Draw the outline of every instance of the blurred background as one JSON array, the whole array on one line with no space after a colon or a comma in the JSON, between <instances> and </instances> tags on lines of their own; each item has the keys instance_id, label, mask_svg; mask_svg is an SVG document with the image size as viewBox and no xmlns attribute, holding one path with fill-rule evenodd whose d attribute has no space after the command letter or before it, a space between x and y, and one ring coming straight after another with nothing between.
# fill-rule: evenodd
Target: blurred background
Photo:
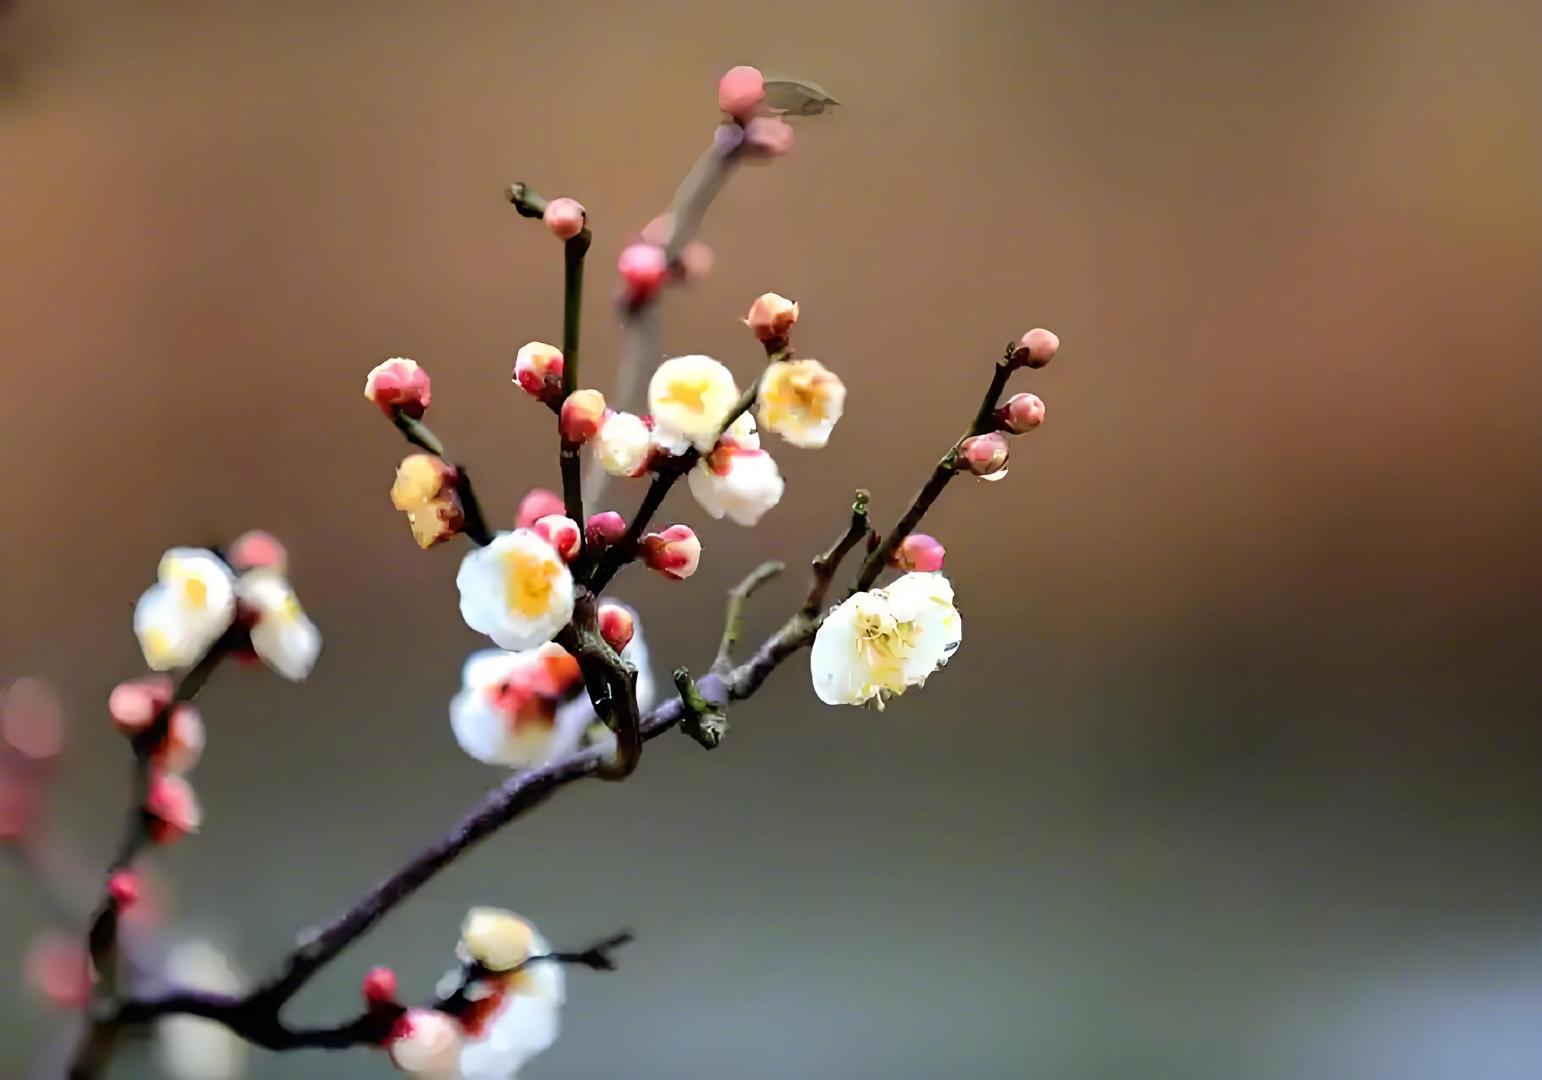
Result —
<instances>
[{"instance_id":1,"label":"blurred background","mask_svg":"<svg viewBox=\"0 0 1542 1080\"><path fill-rule=\"evenodd\" d=\"M848 413L825 452L778 449L788 498L754 531L708 520L680 489L665 512L699 527L706 556L689 584L629 571L615 592L641 607L659 671L710 661L726 588L761 558L801 562L836 534L853 486L871 487L878 522L890 522L972 411L1002 344L1035 324L1061 334L1058 360L1013 382L1048 401L1048 422L1018 443L1007 483L954 485L933 513L967 629L947 671L882 714L820 706L800 656L734 712L731 737L712 755L676 735L657 740L628 784L581 784L474 851L340 959L296 1006L315 1022L353 1010L361 972L384 961L418 989L442 972L469 903L513 906L560 944L635 929L617 975L572 974L564 1038L528 1070L535 1077L1521 1078L1542 1075L1542 559L1542 139L1541 10L1513 3L1227 4L910 3L94 4L11 0L0 15L0 311L9 507L0 583L0 678L38 674L59 686L73 723L53 808L92 869L110 854L127 794L127 753L103 709L111 685L141 668L129 616L163 549L268 527L291 545L293 581L327 638L321 665L303 686L251 671L221 671L202 699L211 746L195 778L207 812L204 835L152 856L175 927L217 942L245 972L264 974L302 926L332 916L502 778L455 747L445 715L464 654L481 645L455 608L456 545L420 553L386 495L404 444L359 393L366 370L387 356L410 355L433 372L433 425L474 472L491 517L506 523L526 488L557 481L549 416L508 385L515 348L560 336L559 245L503 200L513 179L584 201L595 229L583 380L610 390L622 335L609 301L616 253L667 200L716 123L714 79L736 62L819 81L845 105L800 126L790 158L737 176L707 219L717 270L665 303L665 347L719 356L747 378L758 352L737 319L762 290L802 301L799 347L845 377ZM48 920L26 874L0 863L0 1076L21 1076L63 1023L24 988L21 957ZM372 1077L389 1066L364 1052L253 1058L257 1077ZM756 600L751 632L769 632L802 594L794 572ZM131 1047L115 1076L157 1076L149 1055ZM612 481L605 501L629 516L641 487Z\"/></svg>"}]
</instances>

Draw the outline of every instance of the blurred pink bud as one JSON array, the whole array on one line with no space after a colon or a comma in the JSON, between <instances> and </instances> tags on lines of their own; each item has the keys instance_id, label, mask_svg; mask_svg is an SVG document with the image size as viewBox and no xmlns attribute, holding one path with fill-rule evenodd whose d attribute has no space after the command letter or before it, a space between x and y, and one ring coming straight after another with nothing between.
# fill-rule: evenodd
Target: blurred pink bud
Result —
<instances>
[{"instance_id":1,"label":"blurred pink bud","mask_svg":"<svg viewBox=\"0 0 1542 1080\"><path fill-rule=\"evenodd\" d=\"M632 613L622 605L610 603L604 603L599 606L597 616L599 630L605 641L619 654L631 640L636 630Z\"/></svg>"},{"instance_id":2,"label":"blurred pink bud","mask_svg":"<svg viewBox=\"0 0 1542 1080\"><path fill-rule=\"evenodd\" d=\"M715 256L711 248L703 241L691 241L684 246L679 256L679 268L681 276L687 283L697 282L707 277L715 264Z\"/></svg>"},{"instance_id":3,"label":"blurred pink bud","mask_svg":"<svg viewBox=\"0 0 1542 1080\"><path fill-rule=\"evenodd\" d=\"M398 991L398 978L391 968L379 965L369 971L362 980L361 989L363 998L369 1005L374 1006L390 1004L396 1002Z\"/></svg>"},{"instance_id":4,"label":"blurred pink bud","mask_svg":"<svg viewBox=\"0 0 1542 1080\"><path fill-rule=\"evenodd\" d=\"M1005 475L1010 449L1006 436L999 432L990 432L964 440L960 451L962 467L982 478L993 478Z\"/></svg>"},{"instance_id":5,"label":"blurred pink bud","mask_svg":"<svg viewBox=\"0 0 1542 1080\"><path fill-rule=\"evenodd\" d=\"M23 964L27 982L55 1007L73 1010L83 1009L90 1002L92 993L90 963L83 943L76 936L57 931L49 931L39 936L28 950Z\"/></svg>"},{"instance_id":6,"label":"blurred pink bud","mask_svg":"<svg viewBox=\"0 0 1542 1080\"><path fill-rule=\"evenodd\" d=\"M732 68L721 77L718 88L718 101L720 109L741 122L753 115L765 98L765 81L761 72L752 66L737 66Z\"/></svg>"},{"instance_id":7,"label":"blurred pink bud","mask_svg":"<svg viewBox=\"0 0 1542 1080\"><path fill-rule=\"evenodd\" d=\"M108 877L107 890L114 905L120 909L126 909L135 905L140 898L141 890L139 877L133 870L123 869L114 872Z\"/></svg>"},{"instance_id":8,"label":"blurred pink bud","mask_svg":"<svg viewBox=\"0 0 1542 1080\"><path fill-rule=\"evenodd\" d=\"M641 239L647 243L662 247L666 247L672 235L674 224L674 216L672 212L666 212L656 216L645 225L641 233Z\"/></svg>"},{"instance_id":9,"label":"blurred pink bud","mask_svg":"<svg viewBox=\"0 0 1542 1080\"><path fill-rule=\"evenodd\" d=\"M122 682L115 687L109 696L108 711L114 722L124 734L133 735L147 729L161 711L169 706L173 690L172 680L166 675L153 675Z\"/></svg>"},{"instance_id":10,"label":"blurred pink bud","mask_svg":"<svg viewBox=\"0 0 1542 1080\"><path fill-rule=\"evenodd\" d=\"M793 148L794 131L791 125L780 117L764 116L751 119L745 127L745 143L750 152L758 157L769 158L784 156Z\"/></svg>"},{"instance_id":11,"label":"blurred pink bud","mask_svg":"<svg viewBox=\"0 0 1542 1080\"><path fill-rule=\"evenodd\" d=\"M38 762L57 756L64 746L64 730L62 706L57 695L47 683L35 678L22 678L15 681L0 699L0 738L21 756Z\"/></svg>"},{"instance_id":12,"label":"blurred pink bud","mask_svg":"<svg viewBox=\"0 0 1542 1080\"><path fill-rule=\"evenodd\" d=\"M1053 332L1039 327L1029 331L1022 336L1012 354L1011 363L1015 366L1026 366L1037 369L1043 367L1051 361L1058 351L1059 339Z\"/></svg>"},{"instance_id":13,"label":"blurred pink bud","mask_svg":"<svg viewBox=\"0 0 1542 1080\"><path fill-rule=\"evenodd\" d=\"M556 347L540 342L530 342L519 349L513 369L513 381L528 394L542 401L550 401L561 391L564 363L564 356Z\"/></svg>"},{"instance_id":14,"label":"blurred pink bud","mask_svg":"<svg viewBox=\"0 0 1542 1080\"><path fill-rule=\"evenodd\" d=\"M201 715L195 706L185 703L175 705L171 714L165 737L152 756L152 762L155 766L168 772L185 773L195 767L202 754L206 741L205 730Z\"/></svg>"},{"instance_id":15,"label":"blurred pink bud","mask_svg":"<svg viewBox=\"0 0 1542 1080\"><path fill-rule=\"evenodd\" d=\"M287 552L285 546L271 534L262 530L255 529L242 533L226 550L226 560L232 568L239 572L259 568L273 569L282 574L287 571Z\"/></svg>"},{"instance_id":16,"label":"blurred pink bud","mask_svg":"<svg viewBox=\"0 0 1542 1080\"><path fill-rule=\"evenodd\" d=\"M578 201L568 197L560 197L550 201L543 215L543 220L551 232L558 238L565 241L578 235L584 228L586 221L586 210Z\"/></svg>"},{"instance_id":17,"label":"blurred pink bud","mask_svg":"<svg viewBox=\"0 0 1542 1080\"><path fill-rule=\"evenodd\" d=\"M39 805L37 785L24 777L7 775L7 771L0 767L0 841L14 840L25 836L31 829L38 815Z\"/></svg>"},{"instance_id":18,"label":"blurred pink bud","mask_svg":"<svg viewBox=\"0 0 1542 1080\"><path fill-rule=\"evenodd\" d=\"M462 1026L453 1018L440 1010L425 1008L411 1008L402 1013L395 1023L385 1043L389 1058L402 1071L418 1077L454 1076L459 1074L458 1062L464 1035Z\"/></svg>"},{"instance_id":19,"label":"blurred pink bud","mask_svg":"<svg viewBox=\"0 0 1542 1080\"><path fill-rule=\"evenodd\" d=\"M675 580L683 580L693 575L698 566L701 553L701 544L693 530L686 524L674 524L659 532L646 534L641 543L643 559L647 566Z\"/></svg>"},{"instance_id":20,"label":"blurred pink bud","mask_svg":"<svg viewBox=\"0 0 1542 1080\"><path fill-rule=\"evenodd\" d=\"M622 515L614 511L605 511L591 515L586 522L585 543L597 550L602 550L620 541L627 533L627 525Z\"/></svg>"},{"instance_id":21,"label":"blurred pink bud","mask_svg":"<svg viewBox=\"0 0 1542 1080\"><path fill-rule=\"evenodd\" d=\"M1043 422L1046 412L1044 402L1037 396L1030 393L1020 393L1015 395L996 410L997 423L1001 429L1012 434L1021 434L1034 430Z\"/></svg>"},{"instance_id":22,"label":"blurred pink bud","mask_svg":"<svg viewBox=\"0 0 1542 1080\"><path fill-rule=\"evenodd\" d=\"M898 569L908 572L935 572L943 569L945 554L944 546L932 536L919 533L912 533L904 538L891 557L891 564Z\"/></svg>"},{"instance_id":23,"label":"blurred pink bud","mask_svg":"<svg viewBox=\"0 0 1542 1080\"><path fill-rule=\"evenodd\" d=\"M606 406L604 396L596 389L581 389L573 392L563 401L559 416L559 432L563 441L571 445L580 445L586 442L598 432L605 418Z\"/></svg>"},{"instance_id":24,"label":"blurred pink bud","mask_svg":"<svg viewBox=\"0 0 1542 1080\"><path fill-rule=\"evenodd\" d=\"M196 832L201 824L201 810L191 785L181 776L173 773L159 772L153 776L144 808L145 813L151 818L149 829L150 836L157 844L169 844L187 833Z\"/></svg>"},{"instance_id":25,"label":"blurred pink bud","mask_svg":"<svg viewBox=\"0 0 1542 1080\"><path fill-rule=\"evenodd\" d=\"M412 360L404 358L391 358L370 371L366 379L365 396L379 407L388 417L397 411L414 418L421 418L431 402L431 383L428 373Z\"/></svg>"},{"instance_id":26,"label":"blurred pink bud","mask_svg":"<svg viewBox=\"0 0 1542 1080\"><path fill-rule=\"evenodd\" d=\"M744 321L758 340L772 346L784 344L799 315L799 304L776 293L768 292L758 297L753 303Z\"/></svg>"},{"instance_id":27,"label":"blurred pink bud","mask_svg":"<svg viewBox=\"0 0 1542 1080\"><path fill-rule=\"evenodd\" d=\"M565 511L565 504L561 496L547 489L537 487L530 490L521 500L517 508L515 524L516 528L530 528L540 519L550 515L562 515Z\"/></svg>"},{"instance_id":28,"label":"blurred pink bud","mask_svg":"<svg viewBox=\"0 0 1542 1080\"><path fill-rule=\"evenodd\" d=\"M530 528L547 541L564 561L571 561L579 552L581 545L581 534L576 522L562 514L551 514L538 519Z\"/></svg>"},{"instance_id":29,"label":"blurred pink bud","mask_svg":"<svg viewBox=\"0 0 1542 1080\"><path fill-rule=\"evenodd\" d=\"M646 243L634 243L623 250L618 259L618 268L626 287L626 299L633 304L646 302L655 296L664 283L668 268L664 248Z\"/></svg>"}]
</instances>

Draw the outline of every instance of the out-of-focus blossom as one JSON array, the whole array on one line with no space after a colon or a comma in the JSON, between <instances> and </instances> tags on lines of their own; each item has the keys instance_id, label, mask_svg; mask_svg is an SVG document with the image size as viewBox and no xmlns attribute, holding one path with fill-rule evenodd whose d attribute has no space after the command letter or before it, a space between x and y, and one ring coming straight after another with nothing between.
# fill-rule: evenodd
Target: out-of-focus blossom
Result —
<instances>
[{"instance_id":1,"label":"out-of-focus blossom","mask_svg":"<svg viewBox=\"0 0 1542 1080\"><path fill-rule=\"evenodd\" d=\"M151 760L154 766L163 771L184 774L192 770L201 758L206 742L205 727L198 709L189 703L181 703L173 707L167 724L165 737L153 753Z\"/></svg>"},{"instance_id":2,"label":"out-of-focus blossom","mask_svg":"<svg viewBox=\"0 0 1542 1080\"><path fill-rule=\"evenodd\" d=\"M806 448L823 447L843 413L846 391L840 378L813 358L791 361L779 361L768 365L762 377L758 397L758 414L762 425L795 446Z\"/></svg>"},{"instance_id":3,"label":"out-of-focus blossom","mask_svg":"<svg viewBox=\"0 0 1542 1080\"><path fill-rule=\"evenodd\" d=\"M571 445L582 445L597 434L605 420L606 406L604 396L596 389L581 389L573 392L562 403L559 416L559 432L563 441Z\"/></svg>"},{"instance_id":4,"label":"out-of-focus blossom","mask_svg":"<svg viewBox=\"0 0 1542 1080\"><path fill-rule=\"evenodd\" d=\"M184 1015L163 1017L156 1025L156 1051L161 1074L171 1080L234 1080L245 1072L247 1053L245 1042L220 1023ZM211 994L235 995L245 990L245 980L222 951L207 941L189 941L178 944L169 952L166 963L166 976L176 985Z\"/></svg>"},{"instance_id":5,"label":"out-of-focus blossom","mask_svg":"<svg viewBox=\"0 0 1542 1080\"><path fill-rule=\"evenodd\" d=\"M634 243L623 250L618 259L618 268L625 286L625 299L632 304L645 303L657 295L666 280L668 272L668 263L665 251L662 247L647 243Z\"/></svg>"},{"instance_id":6,"label":"out-of-focus blossom","mask_svg":"<svg viewBox=\"0 0 1542 1080\"><path fill-rule=\"evenodd\" d=\"M43 999L56 1008L74 1011L85 1008L91 1000L92 984L90 964L81 935L52 930L39 935L28 949L22 964L26 981Z\"/></svg>"},{"instance_id":7,"label":"out-of-focus blossom","mask_svg":"<svg viewBox=\"0 0 1542 1080\"><path fill-rule=\"evenodd\" d=\"M552 1045L559 1034L559 1011L565 999L565 976L559 963L536 962L514 971L488 975L468 990L471 1007L461 1018L465 1036L458 1063L460 1080L510 1080L531 1060ZM530 957L549 954L551 945L528 923L509 912L492 913L483 908L485 918L495 917L502 928L512 925L508 920L525 926L525 950ZM500 931L510 943L518 936ZM506 950L500 959L513 955L513 950Z\"/></svg>"},{"instance_id":8,"label":"out-of-focus blossom","mask_svg":"<svg viewBox=\"0 0 1542 1080\"><path fill-rule=\"evenodd\" d=\"M162 674L147 677L127 680L115 686L108 699L108 710L113 721L124 734L134 735L148 728L154 719L170 704L173 692L173 681Z\"/></svg>"},{"instance_id":9,"label":"out-of-focus blossom","mask_svg":"<svg viewBox=\"0 0 1542 1080\"><path fill-rule=\"evenodd\" d=\"M654 443L673 454L682 453L691 446L703 452L709 451L717 441L719 430L739 398L739 389L729 368L705 355L688 355L665 360L651 378L648 392L649 408L654 420Z\"/></svg>"},{"instance_id":10,"label":"out-of-focus blossom","mask_svg":"<svg viewBox=\"0 0 1542 1080\"><path fill-rule=\"evenodd\" d=\"M235 579L228 565L216 554L205 549L177 548L167 551L158 564L157 583L142 595L134 611L134 628L147 663L152 670L161 671L187 666L197 662L230 626L236 610Z\"/></svg>"},{"instance_id":11,"label":"out-of-focus blossom","mask_svg":"<svg viewBox=\"0 0 1542 1080\"><path fill-rule=\"evenodd\" d=\"M626 535L627 525L624 518L616 511L604 511L592 515L588 518L585 529L585 543L597 551L602 551L620 541Z\"/></svg>"},{"instance_id":12,"label":"out-of-focus blossom","mask_svg":"<svg viewBox=\"0 0 1542 1080\"><path fill-rule=\"evenodd\" d=\"M396 1022L386 1042L386 1049L391 1060L398 1069L410 1075L435 1080L464 1080L459 1065L464 1038L461 1025L457 1020L438 1010L423 1008L412 1008L403 1013Z\"/></svg>"},{"instance_id":13,"label":"out-of-focus blossom","mask_svg":"<svg viewBox=\"0 0 1542 1080\"><path fill-rule=\"evenodd\" d=\"M461 613L469 627L490 637L501 648L513 651L532 648L550 641L571 620L575 598L573 578L562 558L547 541L528 528L499 533L487 546L470 551L462 561L457 577Z\"/></svg>"},{"instance_id":14,"label":"out-of-focus blossom","mask_svg":"<svg viewBox=\"0 0 1542 1080\"><path fill-rule=\"evenodd\" d=\"M909 573L884 588L853 594L828 614L816 634L811 653L811 673L816 694L826 703L883 707L888 699L922 683L949 659L961 642L961 617L954 606L952 586L941 573Z\"/></svg>"},{"instance_id":15,"label":"out-of-focus blossom","mask_svg":"<svg viewBox=\"0 0 1542 1080\"><path fill-rule=\"evenodd\" d=\"M743 121L753 116L765 98L765 81L761 72L754 67L742 65L729 69L720 79L718 87L718 103L721 110L738 120Z\"/></svg>"},{"instance_id":16,"label":"out-of-focus blossom","mask_svg":"<svg viewBox=\"0 0 1542 1080\"><path fill-rule=\"evenodd\" d=\"M933 537L923 533L911 533L904 538L896 548L891 558L891 565L908 572L935 572L943 569L945 554L944 546Z\"/></svg>"},{"instance_id":17,"label":"out-of-focus blossom","mask_svg":"<svg viewBox=\"0 0 1542 1080\"><path fill-rule=\"evenodd\" d=\"M387 1005L396 1002L398 993L398 978L391 968L383 966L376 966L366 973L361 982L361 994L367 1004L371 1006Z\"/></svg>"},{"instance_id":18,"label":"out-of-focus blossom","mask_svg":"<svg viewBox=\"0 0 1542 1080\"><path fill-rule=\"evenodd\" d=\"M1047 329L1035 328L1024 334L1013 351L1011 362L1014 366L1026 366L1032 368L1040 368L1048 364L1058 352L1059 337Z\"/></svg>"},{"instance_id":19,"label":"out-of-focus blossom","mask_svg":"<svg viewBox=\"0 0 1542 1080\"><path fill-rule=\"evenodd\" d=\"M750 120L745 126L744 133L746 146L754 156L767 159L785 156L792 148L795 137L793 126L779 116L761 116Z\"/></svg>"},{"instance_id":20,"label":"out-of-focus blossom","mask_svg":"<svg viewBox=\"0 0 1542 1080\"><path fill-rule=\"evenodd\" d=\"M25 759L36 762L52 759L60 753L64 744L64 726L62 705L54 689L40 679L24 677L13 682L0 696L0 741Z\"/></svg>"},{"instance_id":21,"label":"out-of-focus blossom","mask_svg":"<svg viewBox=\"0 0 1542 1080\"><path fill-rule=\"evenodd\" d=\"M521 964L530 956L534 930L527 922L510 911L489 907L478 907L470 910L462 924L459 953L465 962L478 964L494 973L508 972Z\"/></svg>"},{"instance_id":22,"label":"out-of-focus blossom","mask_svg":"<svg viewBox=\"0 0 1542 1080\"><path fill-rule=\"evenodd\" d=\"M715 255L710 246L699 240L693 240L683 245L678 258L678 268L681 279L688 284L697 283L709 276L715 264Z\"/></svg>"},{"instance_id":23,"label":"out-of-focus blossom","mask_svg":"<svg viewBox=\"0 0 1542 1080\"><path fill-rule=\"evenodd\" d=\"M784 490L784 482L774 459L760 447L753 418L745 414L738 417L711 452L703 457L688 475L689 488L700 505L715 519L727 517L744 526L754 526L765 513L779 502Z\"/></svg>"},{"instance_id":24,"label":"out-of-focus blossom","mask_svg":"<svg viewBox=\"0 0 1542 1080\"><path fill-rule=\"evenodd\" d=\"M464 513L458 489L458 474L454 468L436 456L424 453L408 455L399 465L391 493L392 506L406 514L413 536L420 548L426 549L457 535L464 523Z\"/></svg>"},{"instance_id":25,"label":"out-of-focus blossom","mask_svg":"<svg viewBox=\"0 0 1542 1080\"><path fill-rule=\"evenodd\" d=\"M580 685L579 667L571 655L553 642L517 653L486 649L473 654L463 668L463 686L449 705L452 732L464 752L483 763L517 767L534 766L575 749L581 732L559 727L557 720L558 705Z\"/></svg>"},{"instance_id":26,"label":"out-of-focus blossom","mask_svg":"<svg viewBox=\"0 0 1542 1080\"><path fill-rule=\"evenodd\" d=\"M647 423L640 417L628 412L612 412L604 420L594 444L596 455L603 469L612 476L637 477L647 470L652 451L652 435Z\"/></svg>"},{"instance_id":27,"label":"out-of-focus blossom","mask_svg":"<svg viewBox=\"0 0 1542 1080\"><path fill-rule=\"evenodd\" d=\"M619 653L624 649L632 639L635 631L635 621L631 611L623 605L612 603L604 603L599 606L597 613L597 625L602 637L610 647Z\"/></svg>"},{"instance_id":28,"label":"out-of-focus blossom","mask_svg":"<svg viewBox=\"0 0 1542 1080\"><path fill-rule=\"evenodd\" d=\"M551 232L559 239L566 241L578 235L586 225L586 210L582 204L570 197L558 197L549 201L543 215L543 221Z\"/></svg>"},{"instance_id":29,"label":"out-of-focus blossom","mask_svg":"<svg viewBox=\"0 0 1542 1080\"><path fill-rule=\"evenodd\" d=\"M249 530L238 537L227 549L226 561L237 572L263 568L276 571L281 574L286 573L288 559L286 547L271 534L263 530Z\"/></svg>"},{"instance_id":30,"label":"out-of-focus blossom","mask_svg":"<svg viewBox=\"0 0 1542 1080\"><path fill-rule=\"evenodd\" d=\"M156 772L151 779L144 809L150 820L148 828L152 839L158 844L168 844L186 834L198 831L202 821L201 808L192 787L182 775L168 772Z\"/></svg>"},{"instance_id":31,"label":"out-of-focus blossom","mask_svg":"<svg viewBox=\"0 0 1542 1080\"><path fill-rule=\"evenodd\" d=\"M686 524L674 524L660 531L646 534L640 544L643 560L647 566L675 580L682 580L693 575L698 566L701 553L701 544L693 530Z\"/></svg>"},{"instance_id":32,"label":"out-of-focus blossom","mask_svg":"<svg viewBox=\"0 0 1542 1080\"><path fill-rule=\"evenodd\" d=\"M529 395L543 401L553 400L561 392L565 360L562 353L554 346L541 342L531 342L519 348L513 370L513 380Z\"/></svg>"},{"instance_id":33,"label":"out-of-focus blossom","mask_svg":"<svg viewBox=\"0 0 1542 1080\"><path fill-rule=\"evenodd\" d=\"M1024 434L1037 428L1042 424L1046 411L1044 403L1038 396L1030 393L1020 393L1013 396L996 410L997 423L1001 429L1012 434Z\"/></svg>"},{"instance_id":34,"label":"out-of-focus blossom","mask_svg":"<svg viewBox=\"0 0 1542 1080\"><path fill-rule=\"evenodd\" d=\"M109 877L107 887L108 894L117 908L124 909L134 906L139 900L141 893L140 880L136 872L127 868L113 872Z\"/></svg>"},{"instance_id":35,"label":"out-of-focus blossom","mask_svg":"<svg viewBox=\"0 0 1542 1080\"><path fill-rule=\"evenodd\" d=\"M582 537L578 524L563 514L551 514L537 520L530 529L549 543L565 561L570 561L580 552Z\"/></svg>"},{"instance_id":36,"label":"out-of-focus blossom","mask_svg":"<svg viewBox=\"0 0 1542 1080\"><path fill-rule=\"evenodd\" d=\"M366 379L365 396L389 416L398 411L415 419L421 419L431 401L431 383L428 373L412 360L405 358L391 358L370 371Z\"/></svg>"},{"instance_id":37,"label":"out-of-focus blossom","mask_svg":"<svg viewBox=\"0 0 1542 1080\"><path fill-rule=\"evenodd\" d=\"M532 489L521 499L516 512L516 528L530 528L538 519L555 514L560 515L565 513L565 503L561 496L547 489L537 487Z\"/></svg>"},{"instance_id":38,"label":"out-of-focus blossom","mask_svg":"<svg viewBox=\"0 0 1542 1080\"><path fill-rule=\"evenodd\" d=\"M798 303L776 293L768 292L758 297L753 303L744 321L758 340L773 348L785 345L791 330L798 320L799 310Z\"/></svg>"},{"instance_id":39,"label":"out-of-focus blossom","mask_svg":"<svg viewBox=\"0 0 1542 1080\"><path fill-rule=\"evenodd\" d=\"M962 467L982 479L993 481L1004 479L1007 474L1010 451L1010 445L1005 435L999 432L989 432L963 440L960 449L960 462Z\"/></svg>"},{"instance_id":40,"label":"out-of-focus blossom","mask_svg":"<svg viewBox=\"0 0 1542 1080\"><path fill-rule=\"evenodd\" d=\"M238 593L244 615L251 620L249 630L252 647L265 664L283 677L292 681L303 680L310 673L320 653L322 642L319 630L305 613L292 587L282 574L274 570L256 569L243 574L238 582Z\"/></svg>"}]
</instances>

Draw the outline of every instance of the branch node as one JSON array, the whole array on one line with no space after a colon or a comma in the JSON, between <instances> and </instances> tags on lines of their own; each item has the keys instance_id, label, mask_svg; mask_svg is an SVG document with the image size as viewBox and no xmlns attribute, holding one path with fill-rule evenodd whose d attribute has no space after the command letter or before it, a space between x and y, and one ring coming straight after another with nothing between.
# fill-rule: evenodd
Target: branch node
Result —
<instances>
[{"instance_id":1,"label":"branch node","mask_svg":"<svg viewBox=\"0 0 1542 1080\"><path fill-rule=\"evenodd\" d=\"M708 701L704 696L686 668L682 667L674 671L673 678L684 708L684 713L680 721L680 729L704 748L710 750L718 746L727 732L728 724L726 713L723 708Z\"/></svg>"}]
</instances>

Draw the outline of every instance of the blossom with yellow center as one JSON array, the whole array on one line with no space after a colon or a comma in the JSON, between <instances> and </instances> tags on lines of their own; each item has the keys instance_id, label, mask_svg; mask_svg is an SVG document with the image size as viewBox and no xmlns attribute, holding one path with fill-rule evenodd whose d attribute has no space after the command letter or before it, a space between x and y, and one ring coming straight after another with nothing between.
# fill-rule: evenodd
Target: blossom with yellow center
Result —
<instances>
[{"instance_id":1,"label":"blossom with yellow center","mask_svg":"<svg viewBox=\"0 0 1542 1080\"><path fill-rule=\"evenodd\" d=\"M455 535L464 523L464 514L458 491L456 470L439 458L431 454L420 453L407 456L399 466L391 491L391 499L395 508L406 513L414 538L421 548L426 549Z\"/></svg>"},{"instance_id":2,"label":"blossom with yellow center","mask_svg":"<svg viewBox=\"0 0 1542 1080\"><path fill-rule=\"evenodd\" d=\"M565 976L559 963L537 962L518 969L520 960L551 953L551 946L528 921L511 912L492 908L477 908L468 914L459 951L467 958L493 960L493 972L477 980L466 992L472 1006L460 1017L465 1036L458 1060L459 1076L472 1080L510 1080L531 1060L553 1044L559 1033L560 1009L565 999Z\"/></svg>"},{"instance_id":3,"label":"blossom with yellow center","mask_svg":"<svg viewBox=\"0 0 1542 1080\"><path fill-rule=\"evenodd\" d=\"M570 571L554 548L531 528L499 533L489 545L471 551L462 562L457 578L462 616L472 629L488 635L501 648L513 651L532 648L550 641L571 620L574 603L574 583Z\"/></svg>"},{"instance_id":4,"label":"blossom with yellow center","mask_svg":"<svg viewBox=\"0 0 1542 1080\"><path fill-rule=\"evenodd\" d=\"M654 443L672 454L680 454L692 445L702 452L711 450L717 439L719 429L739 398L739 390L729 369L719 362L705 355L690 355L665 360L650 379L648 395L649 408L655 422Z\"/></svg>"},{"instance_id":5,"label":"blossom with yellow center","mask_svg":"<svg viewBox=\"0 0 1542 1080\"><path fill-rule=\"evenodd\" d=\"M153 670L162 671L187 666L197 662L230 626L235 613L235 578L227 564L211 550L177 547L166 552L159 564L156 584L145 592L136 605L133 622L147 665Z\"/></svg>"},{"instance_id":6,"label":"blossom with yellow center","mask_svg":"<svg viewBox=\"0 0 1542 1080\"><path fill-rule=\"evenodd\" d=\"M946 663L961 642L961 618L953 603L953 588L941 573L908 573L886 587L852 595L828 614L815 635L810 661L814 687L821 700L830 704L873 705L881 710L888 699L913 686L921 686L932 673Z\"/></svg>"},{"instance_id":7,"label":"blossom with yellow center","mask_svg":"<svg viewBox=\"0 0 1542 1080\"><path fill-rule=\"evenodd\" d=\"M793 445L805 448L823 448L843 412L846 392L841 379L815 359L776 361L769 365L762 377L758 397L759 420L763 427L778 434Z\"/></svg>"},{"instance_id":8,"label":"blossom with yellow center","mask_svg":"<svg viewBox=\"0 0 1542 1080\"><path fill-rule=\"evenodd\" d=\"M259 567L242 575L237 584L237 591L243 606L255 620L250 629L251 646L267 666L291 681L303 680L311 671L320 653L322 642L319 630L305 613L292 587L281 572L273 568Z\"/></svg>"}]
</instances>

